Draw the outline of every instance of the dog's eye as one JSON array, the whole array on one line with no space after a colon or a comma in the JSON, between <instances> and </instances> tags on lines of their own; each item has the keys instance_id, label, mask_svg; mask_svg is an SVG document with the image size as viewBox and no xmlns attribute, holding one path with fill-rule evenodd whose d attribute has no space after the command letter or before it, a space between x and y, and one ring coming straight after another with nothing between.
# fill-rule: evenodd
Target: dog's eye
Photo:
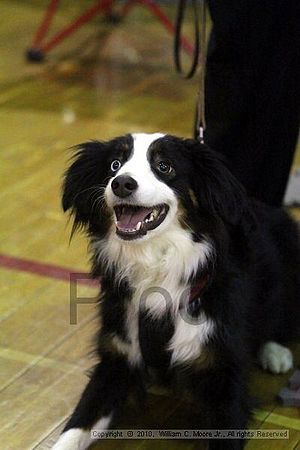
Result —
<instances>
[{"instance_id":1,"label":"dog's eye","mask_svg":"<svg viewBox=\"0 0 300 450\"><path fill-rule=\"evenodd\" d=\"M118 160L114 160L111 164L111 169L114 173L115 172L121 167L121 162Z\"/></svg>"},{"instance_id":2,"label":"dog's eye","mask_svg":"<svg viewBox=\"0 0 300 450\"><path fill-rule=\"evenodd\" d=\"M171 173L173 169L169 162L165 161L159 161L157 164L157 168L161 173L166 174Z\"/></svg>"}]
</instances>

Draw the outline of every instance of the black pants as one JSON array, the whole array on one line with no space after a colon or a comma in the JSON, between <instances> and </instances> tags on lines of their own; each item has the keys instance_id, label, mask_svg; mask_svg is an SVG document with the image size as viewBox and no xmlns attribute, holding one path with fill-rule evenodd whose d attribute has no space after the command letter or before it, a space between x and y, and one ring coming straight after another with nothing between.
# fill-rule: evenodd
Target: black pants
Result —
<instances>
[{"instance_id":1,"label":"black pants","mask_svg":"<svg viewBox=\"0 0 300 450\"><path fill-rule=\"evenodd\" d=\"M220 152L226 157L228 165L236 176L245 186L249 194L274 206L281 206L295 149L299 127L300 113L300 0L208 0L209 7L213 22L213 28L208 50L206 74L206 118L207 122L206 141L211 147Z\"/></svg>"}]
</instances>

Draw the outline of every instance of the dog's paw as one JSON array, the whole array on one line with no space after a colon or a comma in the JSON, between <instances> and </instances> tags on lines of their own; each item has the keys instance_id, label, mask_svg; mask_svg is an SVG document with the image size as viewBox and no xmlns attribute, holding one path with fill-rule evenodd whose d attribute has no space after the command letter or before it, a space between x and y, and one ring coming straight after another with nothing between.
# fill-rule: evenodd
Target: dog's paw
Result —
<instances>
[{"instance_id":1,"label":"dog's paw","mask_svg":"<svg viewBox=\"0 0 300 450\"><path fill-rule=\"evenodd\" d=\"M61 435L56 443L52 448L52 450L83 450L87 449L90 443L90 437L89 433L85 431L78 428L68 430Z\"/></svg>"},{"instance_id":2,"label":"dog's paw","mask_svg":"<svg viewBox=\"0 0 300 450\"><path fill-rule=\"evenodd\" d=\"M261 365L264 370L268 370L275 374L285 373L293 367L293 356L291 351L287 348L275 342L270 341L264 344L260 350L258 356Z\"/></svg>"}]
</instances>

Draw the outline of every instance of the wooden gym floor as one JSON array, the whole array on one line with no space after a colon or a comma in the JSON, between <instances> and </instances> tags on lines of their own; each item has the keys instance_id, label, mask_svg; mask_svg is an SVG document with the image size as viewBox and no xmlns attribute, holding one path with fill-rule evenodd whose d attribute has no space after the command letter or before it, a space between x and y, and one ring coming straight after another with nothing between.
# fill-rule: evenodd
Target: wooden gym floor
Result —
<instances>
[{"instance_id":1,"label":"wooden gym floor","mask_svg":"<svg viewBox=\"0 0 300 450\"><path fill-rule=\"evenodd\" d=\"M172 42L167 34L148 13L139 8L118 26L107 25L99 18L53 52L46 63L39 65L26 63L23 55L40 20L45 1L31 0L24 1L2 0L0 30L0 123L1 157L0 250L1 304L0 381L1 385L0 448L4 450L47 449L72 409L87 380L85 372L94 362L87 356L95 327L95 309L93 304L79 306L77 325L70 325L68 271L85 272L89 268L84 237L76 236L69 247L70 226L60 207L60 188L62 175L69 155L67 149L74 144L93 138L105 139L131 131L164 131L181 135L191 135L197 80L184 82L175 75L171 56ZM247 449L300 449L300 409L281 407L274 397L286 383L289 376L274 376L257 370L253 380L253 390L262 400L250 428L290 429L290 439L283 441L250 441ZM142 415L130 412L123 426L146 428L157 426L163 428L174 427L184 412L184 406L154 391ZM96 447L107 449L148 449L152 448L189 449L196 448L197 441L105 441ZM53 29L64 23L82 7L84 2L72 2L64 1ZM96 291L92 286L80 285L79 296L93 297Z\"/></svg>"}]
</instances>

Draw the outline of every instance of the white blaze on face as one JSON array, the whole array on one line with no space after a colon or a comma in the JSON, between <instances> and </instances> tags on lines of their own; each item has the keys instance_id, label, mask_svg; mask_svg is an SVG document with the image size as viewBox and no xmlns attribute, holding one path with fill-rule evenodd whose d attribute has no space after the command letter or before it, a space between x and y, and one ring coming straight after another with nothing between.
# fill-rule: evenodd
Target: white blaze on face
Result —
<instances>
[{"instance_id":1,"label":"white blaze on face","mask_svg":"<svg viewBox=\"0 0 300 450\"><path fill-rule=\"evenodd\" d=\"M129 159L120 169L115 176L126 175L130 176L138 182L138 188L137 190L130 199L126 199L126 203L147 206L152 206L164 203L166 203L170 206L177 204L176 198L172 190L163 182L156 177L151 169L150 163L147 157L148 150L151 144L158 139L163 137L164 135L159 133L151 134L144 134L140 133L136 134L133 134L134 144L132 153ZM106 198L109 206L113 206L118 199L112 191L111 187L112 177L106 190Z\"/></svg>"},{"instance_id":2,"label":"white blaze on face","mask_svg":"<svg viewBox=\"0 0 300 450\"><path fill-rule=\"evenodd\" d=\"M169 207L167 215L163 222L156 228L160 231L168 227L175 217L178 206L178 202L176 196L170 187L164 182L159 180L157 176L153 173L148 157L148 151L151 144L165 135L160 133L150 134L137 133L132 135L133 139L133 149L128 161L124 164L116 174L110 181L105 191L105 196L108 206L112 208L119 204L128 204L136 206L152 207L165 204ZM131 177L137 182L138 186L137 190L127 198L121 199L113 193L111 186L112 180L121 175L127 175ZM151 235L156 234L156 230L150 230Z\"/></svg>"}]
</instances>

